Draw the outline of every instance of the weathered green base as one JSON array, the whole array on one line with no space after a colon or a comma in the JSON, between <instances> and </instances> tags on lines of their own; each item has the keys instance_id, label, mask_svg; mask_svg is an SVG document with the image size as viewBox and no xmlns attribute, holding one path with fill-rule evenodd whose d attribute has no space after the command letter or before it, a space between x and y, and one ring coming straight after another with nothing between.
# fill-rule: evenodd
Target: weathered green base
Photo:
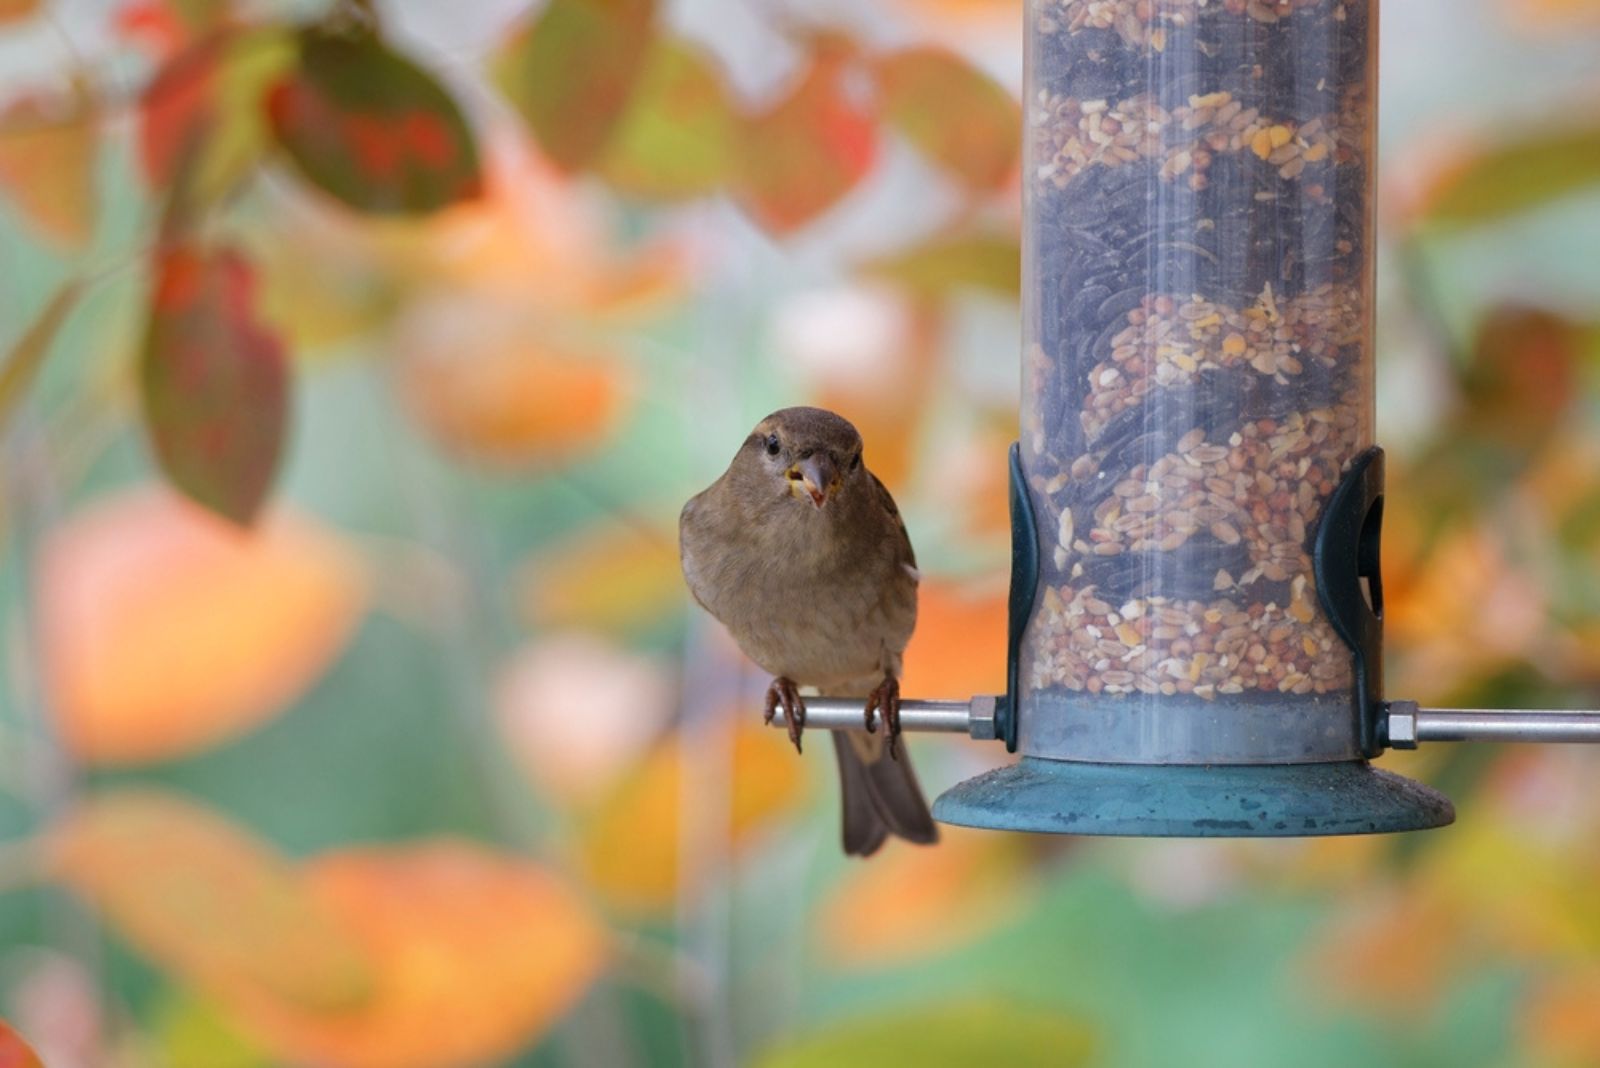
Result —
<instances>
[{"instance_id":1,"label":"weathered green base","mask_svg":"<svg viewBox=\"0 0 1600 1068\"><path fill-rule=\"evenodd\" d=\"M1184 837L1283 837L1382 833L1436 828L1454 822L1453 804L1436 790L1361 762L1243 766L1098 764L1024 757L1018 764L996 769L958 785L940 796L932 809L935 818L946 823L992 829L1067 834Z\"/></svg>"}]
</instances>

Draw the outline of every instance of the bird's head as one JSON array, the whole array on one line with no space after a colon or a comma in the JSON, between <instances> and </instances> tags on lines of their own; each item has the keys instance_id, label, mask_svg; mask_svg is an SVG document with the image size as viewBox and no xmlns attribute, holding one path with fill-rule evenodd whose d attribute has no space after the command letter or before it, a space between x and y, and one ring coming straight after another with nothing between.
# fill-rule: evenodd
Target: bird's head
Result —
<instances>
[{"instance_id":1,"label":"bird's head","mask_svg":"<svg viewBox=\"0 0 1600 1068\"><path fill-rule=\"evenodd\" d=\"M787 495L820 510L865 478L862 462L862 441L854 426L842 417L820 408L798 407L779 410L761 421L746 440L735 464L745 477L777 495Z\"/></svg>"}]
</instances>

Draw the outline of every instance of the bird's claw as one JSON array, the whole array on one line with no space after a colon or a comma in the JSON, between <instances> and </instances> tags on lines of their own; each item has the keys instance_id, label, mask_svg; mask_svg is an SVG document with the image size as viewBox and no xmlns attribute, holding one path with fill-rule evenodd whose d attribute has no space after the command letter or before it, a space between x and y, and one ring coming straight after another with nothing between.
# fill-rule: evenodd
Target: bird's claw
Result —
<instances>
[{"instance_id":1,"label":"bird's claw","mask_svg":"<svg viewBox=\"0 0 1600 1068\"><path fill-rule=\"evenodd\" d=\"M764 724L769 725L775 717L777 708L782 705L787 732L798 753L803 751L801 741L806 712L804 703L794 682L786 677L777 677L771 683L766 695L764 714Z\"/></svg>"},{"instance_id":2,"label":"bird's claw","mask_svg":"<svg viewBox=\"0 0 1600 1068\"><path fill-rule=\"evenodd\" d=\"M875 731L874 711L880 713L885 727L889 756L898 761L898 740L901 733L900 712L901 701L898 681L893 675L886 675L882 683L869 694L865 711L866 729L870 732Z\"/></svg>"}]
</instances>

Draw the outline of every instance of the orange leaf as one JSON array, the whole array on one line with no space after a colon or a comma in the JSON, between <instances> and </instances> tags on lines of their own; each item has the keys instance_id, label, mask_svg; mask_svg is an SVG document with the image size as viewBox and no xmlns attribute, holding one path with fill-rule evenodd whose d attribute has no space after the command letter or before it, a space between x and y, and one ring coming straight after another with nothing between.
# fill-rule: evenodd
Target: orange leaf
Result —
<instances>
[{"instance_id":1,"label":"orange leaf","mask_svg":"<svg viewBox=\"0 0 1600 1068\"><path fill-rule=\"evenodd\" d=\"M1501 0L1509 25L1515 29L1553 32L1581 30L1600 25L1600 3L1595 0Z\"/></svg>"},{"instance_id":2,"label":"orange leaf","mask_svg":"<svg viewBox=\"0 0 1600 1068\"><path fill-rule=\"evenodd\" d=\"M68 100L51 100L37 96L19 98L0 111L0 185L15 201L22 215L47 239L67 250L80 249L93 234L97 205L95 185L98 133L95 109L80 86Z\"/></svg>"},{"instance_id":3,"label":"orange leaf","mask_svg":"<svg viewBox=\"0 0 1600 1068\"><path fill-rule=\"evenodd\" d=\"M874 64L887 118L914 146L974 191L993 190L1003 185L1016 167L1020 152L1022 120L1020 106L1008 91L954 52L934 46L904 50L881 58Z\"/></svg>"},{"instance_id":4,"label":"orange leaf","mask_svg":"<svg viewBox=\"0 0 1600 1068\"><path fill-rule=\"evenodd\" d=\"M532 628L583 628L611 633L634 631L654 626L681 606L686 595L674 531L650 531L618 526L607 529L585 529L569 541L556 545L533 560L519 580L523 613Z\"/></svg>"},{"instance_id":5,"label":"orange leaf","mask_svg":"<svg viewBox=\"0 0 1600 1068\"><path fill-rule=\"evenodd\" d=\"M467 459L499 463L559 462L591 450L608 439L620 422L630 401L631 376L614 352L586 344L574 344L530 334L526 322L507 316L460 314L443 307L440 315L413 318L399 370L403 395L420 422L445 447Z\"/></svg>"},{"instance_id":6,"label":"orange leaf","mask_svg":"<svg viewBox=\"0 0 1600 1068\"><path fill-rule=\"evenodd\" d=\"M1536 983L1525 1004L1520 1027L1526 1050L1541 1057L1540 1063L1577 1066L1600 1064L1600 968L1590 966L1550 977Z\"/></svg>"},{"instance_id":7,"label":"orange leaf","mask_svg":"<svg viewBox=\"0 0 1600 1068\"><path fill-rule=\"evenodd\" d=\"M4 1021L0 1019L0 1068L44 1068L42 1061L29 1045ZM0 17L3 17L4 9L0 6Z\"/></svg>"},{"instance_id":8,"label":"orange leaf","mask_svg":"<svg viewBox=\"0 0 1600 1068\"><path fill-rule=\"evenodd\" d=\"M921 848L894 841L869 863L853 866L822 903L819 920L823 942L831 958L851 967L890 968L941 954L976 940L1021 914L1024 893L1031 885L1024 841L1016 837L942 826L938 848ZM976 900L985 903L982 908L970 907Z\"/></svg>"},{"instance_id":9,"label":"orange leaf","mask_svg":"<svg viewBox=\"0 0 1600 1068\"><path fill-rule=\"evenodd\" d=\"M699 759L731 762L731 792L727 810L713 810L708 831L719 841L741 845L777 813L802 806L806 787L804 767L782 734L744 716L737 724L723 723L687 745L676 735L656 747L586 821L581 846L581 864L591 883L613 906L630 913L660 912L671 907L684 885L683 859L686 799L694 796L685 784L702 781L701 769L686 763L686 748ZM718 768L713 774L728 774L727 768Z\"/></svg>"},{"instance_id":10,"label":"orange leaf","mask_svg":"<svg viewBox=\"0 0 1600 1068\"><path fill-rule=\"evenodd\" d=\"M928 697L964 697L975 694L1003 693L1006 685L1006 635L1008 608L1006 589L999 585L959 587L939 580L925 580L919 591L918 625L904 657L905 692Z\"/></svg>"},{"instance_id":11,"label":"orange leaf","mask_svg":"<svg viewBox=\"0 0 1600 1068\"><path fill-rule=\"evenodd\" d=\"M312 1012L347 1011L368 997L375 977L361 945L347 936L338 917L299 887L293 868L268 846L206 809L175 795L143 790L125 790L98 796L74 809L51 836L51 869L91 903L127 941L157 963L219 997L290 1002Z\"/></svg>"},{"instance_id":12,"label":"orange leaf","mask_svg":"<svg viewBox=\"0 0 1600 1068\"><path fill-rule=\"evenodd\" d=\"M22 20L35 14L41 6L41 0L0 0L0 25ZM0 1068L6 1068L4 1062L0 1060Z\"/></svg>"},{"instance_id":13,"label":"orange leaf","mask_svg":"<svg viewBox=\"0 0 1600 1068\"><path fill-rule=\"evenodd\" d=\"M739 198L760 225L780 234L795 230L832 207L868 173L876 157L876 131L872 115L845 90L847 60L831 51L821 51L791 93L770 110L745 120L740 165L735 184Z\"/></svg>"},{"instance_id":14,"label":"orange leaf","mask_svg":"<svg viewBox=\"0 0 1600 1068\"><path fill-rule=\"evenodd\" d=\"M94 763L137 763L183 756L247 732L287 706L317 679L345 644L359 618L365 593L359 566L349 551L311 521L280 511L247 533L168 493L144 490L106 500L51 532L42 553L39 582L45 660L61 735L76 757Z\"/></svg>"},{"instance_id":15,"label":"orange leaf","mask_svg":"<svg viewBox=\"0 0 1600 1068\"><path fill-rule=\"evenodd\" d=\"M312 897L363 943L376 965L375 995L362 1006L340 1014L312 1014L269 1003L241 1006L240 1024L283 1061L335 1068L429 1068L501 1061L534 1042L579 997L604 966L608 934L580 899L535 863L462 841L439 840L400 847L351 849L328 853L306 865L303 882Z\"/></svg>"}]
</instances>

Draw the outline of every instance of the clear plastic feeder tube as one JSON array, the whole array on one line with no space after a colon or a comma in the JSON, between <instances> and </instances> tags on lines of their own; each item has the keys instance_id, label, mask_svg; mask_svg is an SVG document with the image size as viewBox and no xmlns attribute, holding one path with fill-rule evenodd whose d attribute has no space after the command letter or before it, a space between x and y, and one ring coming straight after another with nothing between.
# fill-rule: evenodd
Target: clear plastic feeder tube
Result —
<instances>
[{"instance_id":1,"label":"clear plastic feeder tube","mask_svg":"<svg viewBox=\"0 0 1600 1068\"><path fill-rule=\"evenodd\" d=\"M1372 437L1372 179L1376 58L1376 0L1029 0L1025 260L1026 325L1022 457L1041 539L1041 578L1021 660L1020 745L1031 756L1116 763L1267 763L1347 760L1360 757L1351 652L1326 620L1313 579L1312 541L1327 498Z\"/></svg>"}]
</instances>

